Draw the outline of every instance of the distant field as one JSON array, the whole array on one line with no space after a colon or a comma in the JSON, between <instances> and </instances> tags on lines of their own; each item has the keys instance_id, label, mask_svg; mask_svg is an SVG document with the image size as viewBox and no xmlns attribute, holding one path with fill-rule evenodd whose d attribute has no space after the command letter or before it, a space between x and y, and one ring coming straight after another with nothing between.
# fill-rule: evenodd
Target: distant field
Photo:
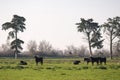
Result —
<instances>
[{"instance_id":1,"label":"distant field","mask_svg":"<svg viewBox=\"0 0 120 80\"><path fill-rule=\"evenodd\" d=\"M120 80L120 61L118 60L109 60L107 64L108 65L101 65L97 66L96 64L93 66L92 67L91 63L88 65L82 61L79 65L73 65L72 63L74 59L45 59L45 61L43 65L41 67L40 63L37 67L35 64L34 60L32 59L23 59L28 62L28 65L24 66L19 64L20 59L14 60L16 59L0 59L0 80Z\"/></svg>"}]
</instances>

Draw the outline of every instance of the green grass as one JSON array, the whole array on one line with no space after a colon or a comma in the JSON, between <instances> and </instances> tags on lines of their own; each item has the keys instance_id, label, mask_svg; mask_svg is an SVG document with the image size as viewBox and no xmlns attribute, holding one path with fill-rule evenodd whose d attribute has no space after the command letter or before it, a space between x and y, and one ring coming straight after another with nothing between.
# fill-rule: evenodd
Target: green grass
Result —
<instances>
[{"instance_id":1,"label":"green grass","mask_svg":"<svg viewBox=\"0 0 120 80\"><path fill-rule=\"evenodd\" d=\"M15 60L13 59L0 59L0 80L120 80L120 66L119 61L116 60L116 62L112 61L108 61L107 65L101 65L97 66L96 63L93 67L91 64L88 65L82 61L82 63L78 65L73 65L72 62L75 59L45 59L45 61L43 65L41 67L40 63L37 67L35 64L34 60L30 59L23 59L28 62L28 65L22 66L23 65L18 65L20 60L20 59Z\"/></svg>"}]
</instances>

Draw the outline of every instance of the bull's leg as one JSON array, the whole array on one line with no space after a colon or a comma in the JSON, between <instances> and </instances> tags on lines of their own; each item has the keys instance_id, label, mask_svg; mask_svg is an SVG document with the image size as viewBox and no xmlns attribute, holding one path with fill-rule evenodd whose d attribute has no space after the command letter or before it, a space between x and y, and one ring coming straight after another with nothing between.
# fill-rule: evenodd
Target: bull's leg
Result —
<instances>
[{"instance_id":1,"label":"bull's leg","mask_svg":"<svg viewBox=\"0 0 120 80\"><path fill-rule=\"evenodd\" d=\"M96 65L99 65L99 61L95 62L98 64Z\"/></svg>"},{"instance_id":2,"label":"bull's leg","mask_svg":"<svg viewBox=\"0 0 120 80\"><path fill-rule=\"evenodd\" d=\"M100 61L100 65L102 65L102 61Z\"/></svg>"},{"instance_id":3,"label":"bull's leg","mask_svg":"<svg viewBox=\"0 0 120 80\"><path fill-rule=\"evenodd\" d=\"M106 65L106 61L104 61L105 66Z\"/></svg>"},{"instance_id":4,"label":"bull's leg","mask_svg":"<svg viewBox=\"0 0 120 80\"><path fill-rule=\"evenodd\" d=\"M43 65L43 59L41 62L41 65Z\"/></svg>"}]
</instances>

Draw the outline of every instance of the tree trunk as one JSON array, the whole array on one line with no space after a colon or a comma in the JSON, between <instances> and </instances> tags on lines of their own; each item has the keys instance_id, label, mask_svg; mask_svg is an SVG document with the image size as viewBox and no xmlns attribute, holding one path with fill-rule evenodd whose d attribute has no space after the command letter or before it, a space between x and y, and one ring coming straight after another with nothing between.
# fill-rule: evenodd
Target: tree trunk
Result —
<instances>
[{"instance_id":1,"label":"tree trunk","mask_svg":"<svg viewBox=\"0 0 120 80\"><path fill-rule=\"evenodd\" d=\"M91 43L90 38L90 34L89 33L87 34L88 38L88 42L89 46L90 56L92 56L92 54Z\"/></svg>"},{"instance_id":2,"label":"tree trunk","mask_svg":"<svg viewBox=\"0 0 120 80\"><path fill-rule=\"evenodd\" d=\"M14 55L15 53L15 59L17 59L17 52L15 51Z\"/></svg>"},{"instance_id":3,"label":"tree trunk","mask_svg":"<svg viewBox=\"0 0 120 80\"><path fill-rule=\"evenodd\" d=\"M110 38L110 56L112 60L113 58L112 53L113 55L112 48L112 33L111 31Z\"/></svg>"},{"instance_id":4,"label":"tree trunk","mask_svg":"<svg viewBox=\"0 0 120 80\"><path fill-rule=\"evenodd\" d=\"M17 58L18 52L17 54L18 48L17 47L17 43L16 41L15 53L15 59L17 59ZM16 37L15 38L17 42L17 31L16 29L15 35Z\"/></svg>"}]
</instances>

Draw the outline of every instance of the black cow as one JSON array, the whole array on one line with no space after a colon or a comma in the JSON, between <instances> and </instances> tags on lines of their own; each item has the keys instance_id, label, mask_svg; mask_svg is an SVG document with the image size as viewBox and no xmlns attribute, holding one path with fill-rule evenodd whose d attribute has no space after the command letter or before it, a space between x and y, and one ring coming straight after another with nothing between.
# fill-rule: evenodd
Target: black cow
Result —
<instances>
[{"instance_id":1,"label":"black cow","mask_svg":"<svg viewBox=\"0 0 120 80\"><path fill-rule=\"evenodd\" d=\"M104 62L105 65L106 63L106 57L91 57L87 58L84 58L84 61L86 61L88 65L89 61L90 63L91 61L93 66L96 61L97 65L102 64Z\"/></svg>"},{"instance_id":2,"label":"black cow","mask_svg":"<svg viewBox=\"0 0 120 80\"><path fill-rule=\"evenodd\" d=\"M91 63L91 58L84 58L84 61L88 62L87 63L87 65L90 61Z\"/></svg>"},{"instance_id":3,"label":"black cow","mask_svg":"<svg viewBox=\"0 0 120 80\"><path fill-rule=\"evenodd\" d=\"M75 65L78 65L81 61L80 60L76 60L72 63Z\"/></svg>"},{"instance_id":4,"label":"black cow","mask_svg":"<svg viewBox=\"0 0 120 80\"><path fill-rule=\"evenodd\" d=\"M27 62L24 61L20 61L20 65L27 65Z\"/></svg>"},{"instance_id":5,"label":"black cow","mask_svg":"<svg viewBox=\"0 0 120 80\"><path fill-rule=\"evenodd\" d=\"M91 57L90 56L91 60L93 66L95 61L96 62L98 66L100 58L101 57Z\"/></svg>"},{"instance_id":6,"label":"black cow","mask_svg":"<svg viewBox=\"0 0 120 80\"><path fill-rule=\"evenodd\" d=\"M35 56L34 55L36 64L37 66L39 61L40 62L42 66L43 64L43 57Z\"/></svg>"},{"instance_id":7,"label":"black cow","mask_svg":"<svg viewBox=\"0 0 120 80\"><path fill-rule=\"evenodd\" d=\"M101 65L104 61L105 66L106 64L106 57L100 57L100 60L99 61Z\"/></svg>"}]
</instances>

